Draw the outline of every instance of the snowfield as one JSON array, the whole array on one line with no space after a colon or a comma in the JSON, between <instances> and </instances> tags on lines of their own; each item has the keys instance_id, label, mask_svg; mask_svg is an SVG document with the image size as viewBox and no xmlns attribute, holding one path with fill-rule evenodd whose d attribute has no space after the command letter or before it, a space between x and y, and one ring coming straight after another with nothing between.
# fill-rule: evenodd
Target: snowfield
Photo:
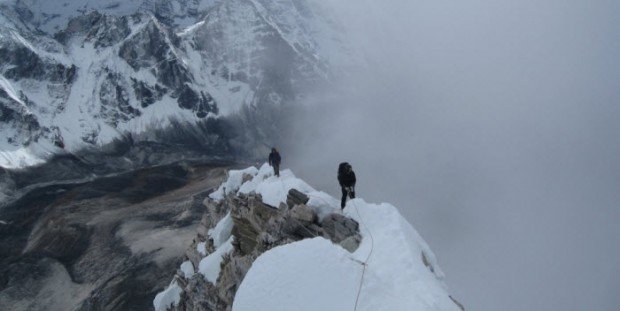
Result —
<instances>
[{"instance_id":1,"label":"snowfield","mask_svg":"<svg viewBox=\"0 0 620 311\"><path fill-rule=\"evenodd\" d=\"M251 267L236 294L232 311L281 310L355 310L460 311L459 307L450 298L443 274L432 251L412 226L403 218L395 207L389 204L372 204L358 198L348 202L343 213L359 222L363 239L359 248L352 253L322 237L304 240L274 248L259 256ZM291 170L282 170L280 179L274 176L271 168L266 164L259 169L253 168L230 171L228 180L210 197L215 200L222 200L224 191L244 193L254 192L262 194L264 203L277 207L285 201L288 190L294 188L307 194L312 199L307 203L320 214L340 213L339 201L323 192L317 191L302 180L295 177ZM218 246L215 252L206 256L200 263L199 271L212 283L216 282L222 255L232 251L229 216L224 218L208 235L226 241ZM176 293L175 282L162 293ZM176 297L169 297L165 302L179 303ZM161 308L161 300L155 300L155 309ZM243 182L246 173L253 178Z\"/></svg>"}]
</instances>

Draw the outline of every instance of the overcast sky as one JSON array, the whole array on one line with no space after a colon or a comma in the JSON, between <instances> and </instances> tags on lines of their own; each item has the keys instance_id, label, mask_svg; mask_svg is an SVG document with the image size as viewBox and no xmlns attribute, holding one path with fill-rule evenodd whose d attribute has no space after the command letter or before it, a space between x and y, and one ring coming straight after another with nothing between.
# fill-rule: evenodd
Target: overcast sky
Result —
<instances>
[{"instance_id":1,"label":"overcast sky","mask_svg":"<svg viewBox=\"0 0 620 311\"><path fill-rule=\"evenodd\" d=\"M349 161L358 175L358 195L370 202L391 202L413 223L437 255L452 293L470 310L618 310L620 300L620 1L546 0L481 1L409 0L356 1L326 0L349 29L348 36L364 51L369 65L337 84L338 94L311 99L312 109L300 115L291 133L292 143L283 148L286 164L313 184L338 196L336 171L339 161Z\"/></svg>"}]
</instances>

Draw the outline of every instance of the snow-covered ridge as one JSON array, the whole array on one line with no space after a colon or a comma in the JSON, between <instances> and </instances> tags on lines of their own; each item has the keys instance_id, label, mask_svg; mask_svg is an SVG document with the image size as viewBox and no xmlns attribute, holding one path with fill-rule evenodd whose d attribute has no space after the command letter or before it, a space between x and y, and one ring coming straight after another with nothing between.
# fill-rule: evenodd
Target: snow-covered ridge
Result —
<instances>
[{"instance_id":1,"label":"snow-covered ridge","mask_svg":"<svg viewBox=\"0 0 620 311\"><path fill-rule=\"evenodd\" d=\"M338 200L323 192L317 191L296 176L289 170L282 170L280 178L274 176L270 167L265 164L259 169L252 167L242 170L231 170L228 179L209 197L215 201L222 201L231 196L258 193L263 201L274 209L287 209L287 195L290 189L297 189L310 198L306 205L315 210L319 217L328 217L329 213L343 214L359 223L359 230L363 238L358 248L351 252L323 237L309 238L275 247L263 253L254 260L237 290L232 306L233 311L256 310L420 310L461 310L461 306L449 296L442 272L433 253L414 228L403 218L395 207L387 203L377 204L368 203L361 199L355 199L348 202L346 208L341 213ZM219 241L226 240L210 254L206 254L200 263L200 272L205 280L217 286L220 265L223 257L234 252L235 235L229 211L209 232L209 236ZM162 310L171 305L183 310L188 302L181 302L181 291L176 290L181 282L173 281L170 287L158 295L154 302L155 310ZM188 268L186 261L181 268L182 276L194 275L186 272Z\"/></svg>"}]
</instances>

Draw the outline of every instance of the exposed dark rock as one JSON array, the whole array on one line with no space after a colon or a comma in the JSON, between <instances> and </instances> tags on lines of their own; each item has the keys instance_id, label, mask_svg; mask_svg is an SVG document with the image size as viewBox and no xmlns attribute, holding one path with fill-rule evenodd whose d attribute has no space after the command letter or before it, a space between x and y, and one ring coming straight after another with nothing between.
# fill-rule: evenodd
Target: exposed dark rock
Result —
<instances>
[{"instance_id":1,"label":"exposed dark rock","mask_svg":"<svg viewBox=\"0 0 620 311\"><path fill-rule=\"evenodd\" d=\"M340 214L333 213L324 217L321 224L327 236L333 241L337 243L342 241L351 236L354 236L359 230L359 224L354 220Z\"/></svg>"},{"instance_id":2,"label":"exposed dark rock","mask_svg":"<svg viewBox=\"0 0 620 311\"><path fill-rule=\"evenodd\" d=\"M105 79L101 85L99 94L100 102L101 100L100 113L101 117L105 119L108 124L115 126L120 122L125 122L141 115L141 111L132 106L129 98L129 94L126 88L127 86L123 77L119 73L108 72Z\"/></svg>"},{"instance_id":3,"label":"exposed dark rock","mask_svg":"<svg viewBox=\"0 0 620 311\"><path fill-rule=\"evenodd\" d=\"M316 222L317 220L317 216L313 209L305 205L301 204L299 205L295 205L290 211L290 213L291 217L298 221L302 222L304 224L309 225Z\"/></svg>"},{"instance_id":4,"label":"exposed dark rock","mask_svg":"<svg viewBox=\"0 0 620 311\"><path fill-rule=\"evenodd\" d=\"M179 107L186 109L195 111L196 115L200 118L204 118L210 113L217 114L218 110L217 106L213 98L207 93L201 91L199 94L186 84L185 84L181 90L179 96L177 100Z\"/></svg>"},{"instance_id":5,"label":"exposed dark rock","mask_svg":"<svg viewBox=\"0 0 620 311\"><path fill-rule=\"evenodd\" d=\"M123 42L119 50L119 56L127 62L133 69L137 71L143 68L153 71L159 82L165 86L174 90L181 90L186 83L192 82L192 77L190 73L175 53L175 46L171 45L175 40L167 40L176 36L167 30L158 26L157 21L151 19L144 28L139 32Z\"/></svg>"},{"instance_id":6,"label":"exposed dark rock","mask_svg":"<svg viewBox=\"0 0 620 311\"><path fill-rule=\"evenodd\" d=\"M448 297L461 309L459 310L465 311L465 309L463 305L458 301L451 296Z\"/></svg>"},{"instance_id":7,"label":"exposed dark rock","mask_svg":"<svg viewBox=\"0 0 620 311\"><path fill-rule=\"evenodd\" d=\"M95 47L108 47L121 41L131 33L127 16L120 17L103 14L96 11L92 11L88 13L70 20L66 28L55 35L55 39L66 45L70 39L77 37L82 37L84 42L92 42Z\"/></svg>"},{"instance_id":8,"label":"exposed dark rock","mask_svg":"<svg viewBox=\"0 0 620 311\"><path fill-rule=\"evenodd\" d=\"M46 79L55 83L72 83L75 76L76 67L72 65L67 67L50 59L44 59L29 48L25 46L9 46L0 46L0 60L2 64L3 73L6 78L14 80L29 79L42 80Z\"/></svg>"},{"instance_id":9,"label":"exposed dark rock","mask_svg":"<svg viewBox=\"0 0 620 311\"><path fill-rule=\"evenodd\" d=\"M157 84L154 86L148 86L145 82L136 80L135 77L131 79L133 90L136 97L141 104L141 108L145 108L154 103L162 99L163 95L165 95L168 91L167 89Z\"/></svg>"},{"instance_id":10,"label":"exposed dark rock","mask_svg":"<svg viewBox=\"0 0 620 311\"><path fill-rule=\"evenodd\" d=\"M0 130L5 126L8 126L14 130L12 135L6 137L8 143L16 146L23 145L28 145L32 140L36 140L41 134L40 133L41 127L35 116L27 111L23 106L8 95L5 90L0 89Z\"/></svg>"},{"instance_id":11,"label":"exposed dark rock","mask_svg":"<svg viewBox=\"0 0 620 311\"><path fill-rule=\"evenodd\" d=\"M242 177L242 184L253 179L253 175L245 173L244 173Z\"/></svg>"},{"instance_id":12,"label":"exposed dark rock","mask_svg":"<svg viewBox=\"0 0 620 311\"><path fill-rule=\"evenodd\" d=\"M290 189L287 196L286 204L291 208L296 205L303 204L307 204L309 200L309 197L303 193L295 189Z\"/></svg>"},{"instance_id":13,"label":"exposed dark rock","mask_svg":"<svg viewBox=\"0 0 620 311\"><path fill-rule=\"evenodd\" d=\"M424 251L422 251L421 254L421 258L423 263L430 271L434 273L435 272L435 268L434 267L430 262L427 257Z\"/></svg>"},{"instance_id":14,"label":"exposed dark rock","mask_svg":"<svg viewBox=\"0 0 620 311\"><path fill-rule=\"evenodd\" d=\"M257 239L260 232L267 227L268 221L279 212L273 207L262 203L262 199L253 195L246 197L242 195L238 198L233 198L233 204L230 204L231 208L231 214L234 224L232 233L236 238L236 243L241 254L249 254L254 251L258 243Z\"/></svg>"}]
</instances>

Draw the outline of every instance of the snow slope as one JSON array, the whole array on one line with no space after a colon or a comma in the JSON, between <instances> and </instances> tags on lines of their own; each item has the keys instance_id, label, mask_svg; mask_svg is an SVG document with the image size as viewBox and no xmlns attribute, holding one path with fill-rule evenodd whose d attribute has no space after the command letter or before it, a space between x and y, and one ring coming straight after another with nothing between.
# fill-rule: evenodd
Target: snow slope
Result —
<instances>
[{"instance_id":1,"label":"snow slope","mask_svg":"<svg viewBox=\"0 0 620 311\"><path fill-rule=\"evenodd\" d=\"M274 248L264 253L255 260L237 291L233 304L233 311L260 310L381 310L434 311L445 310L456 311L461 310L449 295L443 274L432 251L412 226L403 218L395 207L387 203L373 204L358 198L348 202L343 213L359 222L363 239L359 248L352 253L322 237L308 239ZM229 193L261 193L264 203L277 207L286 200L288 190L294 188L303 192L312 199L307 204L323 216L329 213L340 213L339 201L325 193L316 190L288 170L282 170L280 178L275 177L271 168L266 164L259 169L251 167L247 169L230 171L228 180L210 197L215 200L223 200L223 187ZM230 251L228 244L234 237L230 239L200 263L200 271L212 282L217 279L221 254ZM221 232L228 232L228 221L226 216L208 235L219 236ZM213 262L207 262L209 257L214 258Z\"/></svg>"},{"instance_id":2,"label":"snow slope","mask_svg":"<svg viewBox=\"0 0 620 311\"><path fill-rule=\"evenodd\" d=\"M437 265L433 253L415 230L399 213L396 208L388 204L369 204L359 198L347 203L344 213L360 222L364 239L357 251L352 254L323 238L306 240L275 248L260 256L253 264L237 293L233 306L233 311L257 310L354 310L358 293L359 297L356 310L407 310L411 311L442 310L460 310L450 298L443 280L443 274ZM362 263L367 262L365 273Z\"/></svg>"}]
</instances>

